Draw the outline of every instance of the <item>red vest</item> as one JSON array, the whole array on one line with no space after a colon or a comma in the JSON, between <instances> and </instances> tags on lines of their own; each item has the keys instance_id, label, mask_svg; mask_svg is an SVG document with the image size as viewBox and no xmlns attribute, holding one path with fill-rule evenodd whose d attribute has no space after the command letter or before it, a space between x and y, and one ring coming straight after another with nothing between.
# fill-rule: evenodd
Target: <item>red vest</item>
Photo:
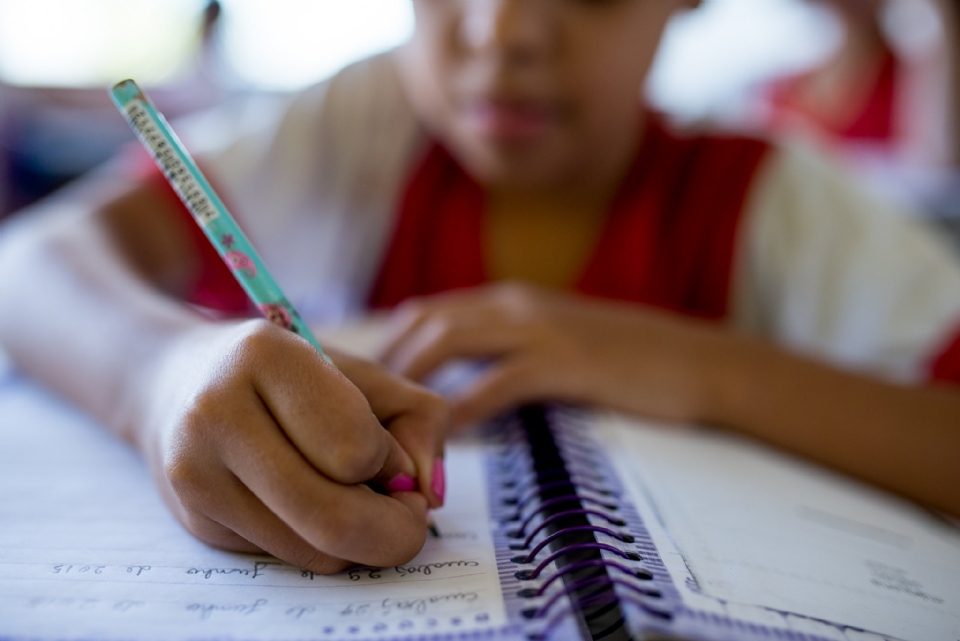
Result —
<instances>
[{"instance_id":1,"label":"red vest","mask_svg":"<svg viewBox=\"0 0 960 641\"><path fill-rule=\"evenodd\" d=\"M647 304L704 318L719 319L726 315L738 225L756 170L769 147L766 142L740 137L679 137L662 126L657 118L650 118L639 149L613 201L598 242L574 288L583 294ZM444 148L433 144L413 174L402 199L396 228L369 300L373 308L390 308L407 298L480 285L490 280L484 261L483 233L485 205L484 190L471 179Z\"/></svg>"}]
</instances>

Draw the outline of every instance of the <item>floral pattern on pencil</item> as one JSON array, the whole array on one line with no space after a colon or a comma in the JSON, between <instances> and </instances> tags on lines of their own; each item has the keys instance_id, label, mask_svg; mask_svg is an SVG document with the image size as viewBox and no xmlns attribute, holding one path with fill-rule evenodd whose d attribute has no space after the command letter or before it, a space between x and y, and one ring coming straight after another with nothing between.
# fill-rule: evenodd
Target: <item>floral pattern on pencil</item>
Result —
<instances>
[{"instance_id":1,"label":"floral pattern on pencil","mask_svg":"<svg viewBox=\"0 0 960 641\"><path fill-rule=\"evenodd\" d=\"M257 273L257 268L255 262L246 254L237 250L232 250L225 253L224 258L233 271L238 272L249 278L255 277Z\"/></svg>"},{"instance_id":2,"label":"floral pattern on pencil","mask_svg":"<svg viewBox=\"0 0 960 641\"><path fill-rule=\"evenodd\" d=\"M293 329L292 317L289 311L283 306L279 304L261 304L259 308L267 320L286 329Z\"/></svg>"}]
</instances>

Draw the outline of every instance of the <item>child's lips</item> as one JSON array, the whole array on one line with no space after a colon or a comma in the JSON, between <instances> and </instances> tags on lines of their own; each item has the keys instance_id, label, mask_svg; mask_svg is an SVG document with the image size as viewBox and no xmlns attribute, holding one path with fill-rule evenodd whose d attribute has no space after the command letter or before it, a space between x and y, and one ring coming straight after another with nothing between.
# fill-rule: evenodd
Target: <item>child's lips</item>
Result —
<instances>
[{"instance_id":1,"label":"child's lips","mask_svg":"<svg viewBox=\"0 0 960 641\"><path fill-rule=\"evenodd\" d=\"M493 100L478 100L469 104L466 110L466 117L470 127L479 132L482 136L509 143L518 143L531 142L547 134L559 121L558 110L542 103L526 102L513 102Z\"/></svg>"}]
</instances>

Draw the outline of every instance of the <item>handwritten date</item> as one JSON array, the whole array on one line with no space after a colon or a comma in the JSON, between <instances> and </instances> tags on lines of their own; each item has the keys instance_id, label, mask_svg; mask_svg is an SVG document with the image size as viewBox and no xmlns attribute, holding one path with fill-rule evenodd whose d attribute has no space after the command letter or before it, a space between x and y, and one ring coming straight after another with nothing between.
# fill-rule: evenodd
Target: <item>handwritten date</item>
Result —
<instances>
[{"instance_id":1,"label":"handwritten date","mask_svg":"<svg viewBox=\"0 0 960 641\"><path fill-rule=\"evenodd\" d=\"M473 560L458 560L407 566L396 566L392 568L377 568L369 567L355 568L348 571L347 575L351 581L370 580L377 580L396 577L406 577L416 575L431 575L438 571L449 569L478 567L480 562ZM315 576L310 571L303 571L301 576L312 580Z\"/></svg>"},{"instance_id":2,"label":"handwritten date","mask_svg":"<svg viewBox=\"0 0 960 641\"><path fill-rule=\"evenodd\" d=\"M151 569L151 566L145 565L122 565L118 566L87 564L58 564L52 566L51 573L63 576L68 575L104 575L114 573L123 573L132 575L138 577Z\"/></svg>"},{"instance_id":3,"label":"handwritten date","mask_svg":"<svg viewBox=\"0 0 960 641\"><path fill-rule=\"evenodd\" d=\"M197 575L201 576L205 579L209 579L215 576L234 575L248 577L251 579L255 579L263 575L268 567L272 566L281 565L277 562L255 562L252 568L191 568L185 571L187 575Z\"/></svg>"}]
</instances>

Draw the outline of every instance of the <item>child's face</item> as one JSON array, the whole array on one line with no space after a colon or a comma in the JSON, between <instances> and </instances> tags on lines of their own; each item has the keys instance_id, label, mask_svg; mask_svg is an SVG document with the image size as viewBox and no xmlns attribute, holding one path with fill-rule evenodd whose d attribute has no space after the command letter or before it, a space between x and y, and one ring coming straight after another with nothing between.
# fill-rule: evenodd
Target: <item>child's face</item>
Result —
<instances>
[{"instance_id":1,"label":"child's face","mask_svg":"<svg viewBox=\"0 0 960 641\"><path fill-rule=\"evenodd\" d=\"M600 167L611 164L611 156L631 153L640 119L639 98L665 24L677 9L696 5L696 0L414 0L417 22L415 35L404 51L402 67L406 89L420 117L476 178L490 186L517 187L555 187L586 179Z\"/></svg>"}]
</instances>

